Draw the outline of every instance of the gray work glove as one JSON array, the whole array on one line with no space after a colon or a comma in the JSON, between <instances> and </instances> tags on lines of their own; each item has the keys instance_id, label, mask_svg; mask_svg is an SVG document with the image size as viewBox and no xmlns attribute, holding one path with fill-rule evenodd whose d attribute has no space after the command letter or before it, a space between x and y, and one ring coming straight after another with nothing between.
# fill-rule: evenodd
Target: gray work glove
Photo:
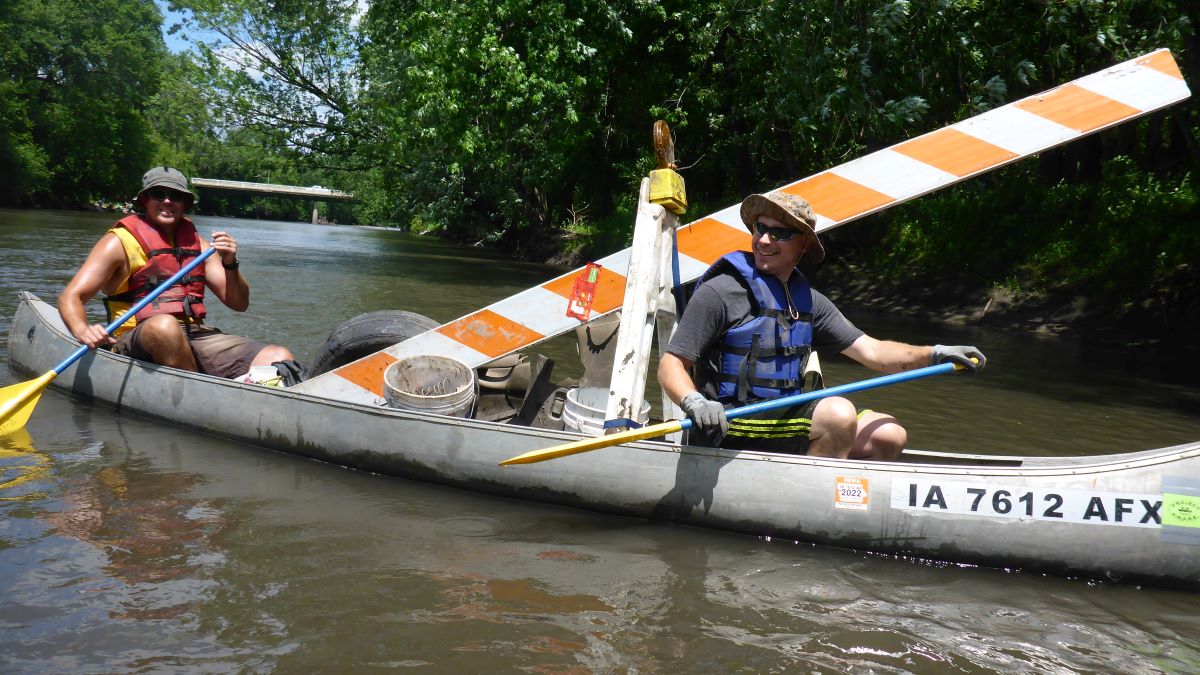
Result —
<instances>
[{"instance_id":1,"label":"gray work glove","mask_svg":"<svg viewBox=\"0 0 1200 675\"><path fill-rule=\"evenodd\" d=\"M728 430L729 425L725 410L720 402L708 399L699 392L695 392L685 397L681 403L681 408L693 422L695 428L705 435L715 445L720 445Z\"/></svg>"},{"instance_id":2,"label":"gray work glove","mask_svg":"<svg viewBox=\"0 0 1200 675\"><path fill-rule=\"evenodd\" d=\"M283 386L290 387L295 385L305 380L307 375L305 370L301 364L293 359L273 362L271 365L275 367L282 377Z\"/></svg>"},{"instance_id":3,"label":"gray work glove","mask_svg":"<svg viewBox=\"0 0 1200 675\"><path fill-rule=\"evenodd\" d=\"M934 345L930 365L935 365L949 361L963 365L973 373L982 370L988 360L975 346L956 346Z\"/></svg>"}]
</instances>

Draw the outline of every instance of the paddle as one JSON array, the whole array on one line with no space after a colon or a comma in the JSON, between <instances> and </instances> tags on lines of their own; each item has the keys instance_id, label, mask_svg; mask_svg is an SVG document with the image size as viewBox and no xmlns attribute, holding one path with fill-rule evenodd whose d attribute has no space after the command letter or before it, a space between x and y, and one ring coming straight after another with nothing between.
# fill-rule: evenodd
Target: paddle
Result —
<instances>
[{"instance_id":1,"label":"paddle","mask_svg":"<svg viewBox=\"0 0 1200 675\"><path fill-rule=\"evenodd\" d=\"M52 370L31 381L8 386L0 390L0 436L19 430L25 425L42 393L52 380L64 371L90 350L86 345L82 345ZM106 332L111 333L213 254L216 249L210 247L136 303L124 314L105 327Z\"/></svg>"},{"instance_id":2,"label":"paddle","mask_svg":"<svg viewBox=\"0 0 1200 675\"><path fill-rule=\"evenodd\" d=\"M743 417L760 412L791 406L826 397L847 394L966 368L961 365L948 362L904 372L888 375L811 392L764 401L726 411L727 418ZM606 436L586 439L541 450L531 451L500 462L501 466L517 464L530 464L602 448L664 435L693 427L692 419L686 418L644 427Z\"/></svg>"}]
</instances>

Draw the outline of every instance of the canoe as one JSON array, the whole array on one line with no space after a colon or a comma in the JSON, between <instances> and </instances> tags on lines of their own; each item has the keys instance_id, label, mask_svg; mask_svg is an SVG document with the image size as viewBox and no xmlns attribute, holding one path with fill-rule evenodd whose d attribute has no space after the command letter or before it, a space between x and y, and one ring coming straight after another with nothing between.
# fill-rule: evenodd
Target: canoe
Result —
<instances>
[{"instance_id":1,"label":"canoe","mask_svg":"<svg viewBox=\"0 0 1200 675\"><path fill-rule=\"evenodd\" d=\"M502 468L498 462L526 452L584 438L581 434L493 421L414 412L216 378L132 360L103 351L90 353L53 380L52 386L103 405L266 448L375 473L435 483L488 494L790 541L820 544L905 557L1187 589L1200 589L1200 442L1142 452L1084 457L1006 457L907 450L897 462L868 462L695 447L657 440L641 441L538 464ZM23 292L9 333L9 365L17 373L40 375L78 348L53 307Z\"/></svg>"}]
</instances>

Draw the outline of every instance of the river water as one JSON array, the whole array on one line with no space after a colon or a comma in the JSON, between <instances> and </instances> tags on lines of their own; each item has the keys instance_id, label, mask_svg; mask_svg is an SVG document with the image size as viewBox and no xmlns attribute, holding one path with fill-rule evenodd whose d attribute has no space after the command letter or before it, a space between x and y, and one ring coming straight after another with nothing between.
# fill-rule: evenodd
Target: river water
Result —
<instances>
[{"instance_id":1,"label":"river water","mask_svg":"<svg viewBox=\"0 0 1200 675\"><path fill-rule=\"evenodd\" d=\"M76 401L52 390L44 394L24 432L0 440L0 672L369 672L410 668L436 672L779 672L1079 672L1197 672L1200 668L1197 594L910 560L677 527L500 499L357 472L184 431ZM853 321L876 336L923 343L978 344L989 356L989 368L979 377L942 377L889 387L855 397L857 403L898 414L909 426L911 446L936 450L1065 455L1128 451L1192 441L1200 437L1200 404L1193 371L1158 355L971 328L928 325L843 308ZM213 309L214 322L228 331L288 345L306 363L334 325L361 312L405 308L444 322L563 272L385 229L199 218L201 230L228 229L240 241L242 268L253 289L250 313ZM53 301L112 215L0 210L0 331L6 337L20 289ZM557 361L556 375L579 376L572 339L558 339L538 348ZM859 367L827 358L826 381L834 385L870 376ZM0 386L26 379L0 367Z\"/></svg>"}]
</instances>

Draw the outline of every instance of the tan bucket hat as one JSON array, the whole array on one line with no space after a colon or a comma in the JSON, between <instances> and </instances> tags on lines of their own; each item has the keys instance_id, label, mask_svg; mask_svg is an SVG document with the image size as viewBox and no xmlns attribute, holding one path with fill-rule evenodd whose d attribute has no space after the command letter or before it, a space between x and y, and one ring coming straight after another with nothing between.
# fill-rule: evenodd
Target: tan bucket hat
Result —
<instances>
[{"instance_id":1,"label":"tan bucket hat","mask_svg":"<svg viewBox=\"0 0 1200 675\"><path fill-rule=\"evenodd\" d=\"M824 249L815 231L816 220L814 212L806 200L788 193L775 192L766 194L752 194L744 199L740 208L740 216L748 230L752 232L759 216L764 215L778 220L786 226L808 234L814 243L801 258L801 262L816 264L822 261L825 255Z\"/></svg>"}]
</instances>

